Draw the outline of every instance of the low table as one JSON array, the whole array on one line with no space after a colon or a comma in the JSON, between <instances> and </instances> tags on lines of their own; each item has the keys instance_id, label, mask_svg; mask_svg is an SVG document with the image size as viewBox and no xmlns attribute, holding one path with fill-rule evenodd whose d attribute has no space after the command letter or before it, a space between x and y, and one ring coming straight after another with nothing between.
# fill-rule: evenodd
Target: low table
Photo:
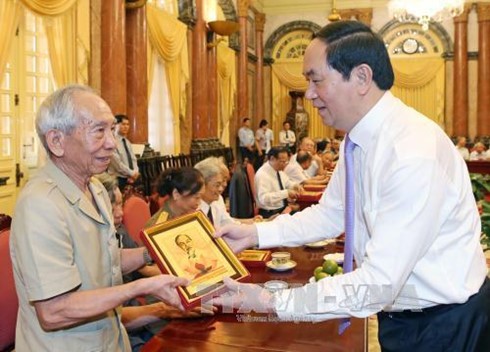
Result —
<instances>
[{"instance_id":1,"label":"low table","mask_svg":"<svg viewBox=\"0 0 490 352\"><path fill-rule=\"evenodd\" d=\"M160 333L152 338L143 348L142 352L165 351L231 352L236 351L306 351L310 352L319 351L347 351L351 352L367 350L367 319L353 319L350 327L342 336L338 335L338 320L333 320L315 324L303 322L299 323L277 322L271 315L261 314L244 315L238 314L223 314L219 313L214 316L192 320L174 320L165 326ZM303 284L307 282L312 275L314 268L322 264L324 254L342 251L342 247L335 244L329 244L326 248L311 249L303 247L293 248L281 248L276 250L291 252L293 260L297 262L297 266L292 270L285 272L276 272L263 267L255 267L249 268L252 275L251 281L257 283L263 283L270 280L282 280L291 284L298 283Z\"/></svg>"}]
</instances>

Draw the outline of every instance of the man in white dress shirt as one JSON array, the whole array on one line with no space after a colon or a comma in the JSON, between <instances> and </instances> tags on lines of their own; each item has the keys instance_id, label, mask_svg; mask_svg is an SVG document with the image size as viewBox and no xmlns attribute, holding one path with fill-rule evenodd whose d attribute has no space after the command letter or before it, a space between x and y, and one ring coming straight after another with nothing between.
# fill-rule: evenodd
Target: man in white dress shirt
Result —
<instances>
[{"instance_id":1,"label":"man in white dress shirt","mask_svg":"<svg viewBox=\"0 0 490 352\"><path fill-rule=\"evenodd\" d=\"M318 282L272 294L257 285L244 285L226 279L226 285L236 293L232 296L216 298L216 303L227 306L239 306L276 312L281 319L308 319L312 321L350 317L367 317L378 312L380 345L386 351L490 351L490 287L484 255L480 243L481 223L473 195L467 167L444 131L432 121L406 105L389 92L395 78L384 41L368 27L358 21L338 21L325 26L317 33L305 52L303 71L309 82L305 97L313 102L325 124L347 132L353 144L355 203L354 253L357 269L346 274L326 278ZM334 238L344 231L346 172L342 145L339 161L325 192L318 205L312 206L293 216L283 215L271 222L247 226L226 226L215 235L223 236L235 251L254 246L262 248L298 245L327 238Z\"/></svg>"},{"instance_id":2,"label":"man in white dress shirt","mask_svg":"<svg viewBox=\"0 0 490 352\"><path fill-rule=\"evenodd\" d=\"M253 131L250 127L251 122L250 118L246 117L242 119L242 127L238 130L239 148L242 160L248 159L249 162L253 164L256 157L257 143Z\"/></svg>"},{"instance_id":3,"label":"man in white dress shirt","mask_svg":"<svg viewBox=\"0 0 490 352\"><path fill-rule=\"evenodd\" d=\"M297 154L295 161L290 161L284 170L286 174L293 183L304 185L326 185L329 179L326 175L320 175L312 177L305 172L310 166L313 160L311 154L308 152L300 150Z\"/></svg>"},{"instance_id":4,"label":"man in white dress shirt","mask_svg":"<svg viewBox=\"0 0 490 352\"><path fill-rule=\"evenodd\" d=\"M278 147L272 147L268 155L269 160L258 170L255 176L256 200L260 215L266 219L285 210L288 205L288 199L293 200L297 198L299 194L299 185L290 181L288 177L283 171L288 162L288 152L284 148Z\"/></svg>"},{"instance_id":5,"label":"man in white dress shirt","mask_svg":"<svg viewBox=\"0 0 490 352\"><path fill-rule=\"evenodd\" d=\"M286 148L289 152L294 154L296 151L296 145L295 147L296 139L295 132L290 129L290 124L288 121L284 121L283 124L283 130L280 131L278 137L280 146Z\"/></svg>"},{"instance_id":6,"label":"man in white dress shirt","mask_svg":"<svg viewBox=\"0 0 490 352\"><path fill-rule=\"evenodd\" d=\"M120 189L123 190L127 184L133 184L139 177L139 170L136 157L133 151L131 143L127 137L129 132L130 127L129 118L125 115L116 115L116 143L117 141L116 149L113 154L109 168L109 173L115 175L118 180Z\"/></svg>"},{"instance_id":7,"label":"man in white dress shirt","mask_svg":"<svg viewBox=\"0 0 490 352\"><path fill-rule=\"evenodd\" d=\"M201 211L209 217L216 229L228 224L252 223L256 220L259 221L263 219L260 215L254 218L237 220L232 217L227 210L222 194L230 177L229 171L225 164L217 157L209 157L197 163L194 167L202 173L205 183L205 190L202 196L200 207Z\"/></svg>"},{"instance_id":8,"label":"man in white dress shirt","mask_svg":"<svg viewBox=\"0 0 490 352\"><path fill-rule=\"evenodd\" d=\"M262 119L259 124L259 128L256 132L255 136L257 143L258 147L257 152L258 150L258 157L256 163L254 167L256 171L263 164L266 156L272 146L273 140L273 132L269 127L268 129L269 124L267 120Z\"/></svg>"},{"instance_id":9,"label":"man in white dress shirt","mask_svg":"<svg viewBox=\"0 0 490 352\"><path fill-rule=\"evenodd\" d=\"M310 165L306 170L306 174L310 177L313 177L319 175L324 175L325 173L323 166L321 157L318 156L315 149L315 143L312 138L307 137L303 137L300 142L299 149L300 150L309 152L312 156L312 161ZM296 154L291 157L291 161L296 160L297 155Z\"/></svg>"},{"instance_id":10,"label":"man in white dress shirt","mask_svg":"<svg viewBox=\"0 0 490 352\"><path fill-rule=\"evenodd\" d=\"M460 136L460 137L457 138L456 148L463 158L465 160L469 160L470 156L470 154L468 149L466 146L467 141L465 137Z\"/></svg>"},{"instance_id":11,"label":"man in white dress shirt","mask_svg":"<svg viewBox=\"0 0 490 352\"><path fill-rule=\"evenodd\" d=\"M481 142L477 142L474 146L473 150L472 151L469 156L469 160L472 161L484 161L490 159L490 157L488 153L488 151L486 151L485 145Z\"/></svg>"},{"instance_id":12,"label":"man in white dress shirt","mask_svg":"<svg viewBox=\"0 0 490 352\"><path fill-rule=\"evenodd\" d=\"M224 190L226 186L226 182L221 166L220 167L221 161L215 157L209 157L197 163L194 168L200 171L204 178L205 188L201 198L200 210L206 215L216 228L218 228L222 225L226 224L228 222L222 217L228 215L230 224L234 222L226 211L226 209L219 206L212 206L212 204L222 199L221 194Z\"/></svg>"}]
</instances>

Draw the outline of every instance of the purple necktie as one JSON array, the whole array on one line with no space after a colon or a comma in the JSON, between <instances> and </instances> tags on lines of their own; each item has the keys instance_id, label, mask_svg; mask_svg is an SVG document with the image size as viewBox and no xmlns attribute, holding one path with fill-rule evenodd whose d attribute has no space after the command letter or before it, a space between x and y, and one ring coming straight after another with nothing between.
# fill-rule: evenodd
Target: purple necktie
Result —
<instances>
[{"instance_id":1,"label":"purple necktie","mask_svg":"<svg viewBox=\"0 0 490 352\"><path fill-rule=\"evenodd\" d=\"M345 234L344 257L343 272L346 273L353 271L353 258L354 236L354 228L355 208L354 185L354 156L353 152L356 145L350 139L348 135L346 136L344 148L345 172L346 176L345 203ZM339 334L342 334L350 325L350 318L342 318L339 328Z\"/></svg>"}]
</instances>

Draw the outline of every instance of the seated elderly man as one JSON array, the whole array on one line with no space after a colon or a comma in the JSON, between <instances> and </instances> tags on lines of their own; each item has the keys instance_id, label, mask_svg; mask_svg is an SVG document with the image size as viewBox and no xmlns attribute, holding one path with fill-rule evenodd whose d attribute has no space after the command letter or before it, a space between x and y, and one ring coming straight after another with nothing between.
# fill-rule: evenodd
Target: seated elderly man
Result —
<instances>
[{"instance_id":1,"label":"seated elderly man","mask_svg":"<svg viewBox=\"0 0 490 352\"><path fill-rule=\"evenodd\" d=\"M16 288L19 301L19 310L16 332L16 351L131 351L127 333L121 322L121 306L127 299L150 294L167 303L182 309L176 286L187 285L189 280L166 275L158 275L122 285L122 275L137 269L151 261L146 248L128 249L119 249L111 208L111 202L103 185L91 176L106 171L117 143L113 134L115 119L108 105L90 88L74 84L57 91L43 101L36 118L36 128L40 139L49 157L47 163L27 184L19 196L13 219L10 245Z\"/></svg>"},{"instance_id":2,"label":"seated elderly man","mask_svg":"<svg viewBox=\"0 0 490 352\"><path fill-rule=\"evenodd\" d=\"M469 160L472 161L482 161L489 160L490 156L486 150L486 149L485 145L481 142L477 142L474 146L472 152L470 153Z\"/></svg>"},{"instance_id":3,"label":"seated elderly man","mask_svg":"<svg viewBox=\"0 0 490 352\"><path fill-rule=\"evenodd\" d=\"M289 178L293 183L304 185L308 184L311 185L325 185L328 183L329 177L325 175L319 175L312 177L305 172L311 165L312 161L312 157L309 152L300 150L297 154L296 161L289 162L284 171Z\"/></svg>"},{"instance_id":4,"label":"seated elderly man","mask_svg":"<svg viewBox=\"0 0 490 352\"><path fill-rule=\"evenodd\" d=\"M312 157L312 161L310 166L306 171L307 175L313 177L319 175L324 175L325 173L321 157L316 153L316 144L311 138L307 137L302 137L298 150L305 151L310 153ZM297 153L291 157L291 161L296 161Z\"/></svg>"},{"instance_id":5,"label":"seated elderly man","mask_svg":"<svg viewBox=\"0 0 490 352\"><path fill-rule=\"evenodd\" d=\"M469 160L470 156L470 154L468 148L467 149L466 144L467 142L466 137L462 136L461 136L457 138L456 147L456 148L463 158L465 160Z\"/></svg>"},{"instance_id":6,"label":"seated elderly man","mask_svg":"<svg viewBox=\"0 0 490 352\"><path fill-rule=\"evenodd\" d=\"M256 197L256 201L259 208L259 214L264 218L269 218L288 209L288 201L294 202L299 195L301 188L298 183L293 183L283 171L287 164L289 159L287 150L281 147L272 147L268 155L268 160L257 172L255 176Z\"/></svg>"},{"instance_id":7,"label":"seated elderly man","mask_svg":"<svg viewBox=\"0 0 490 352\"><path fill-rule=\"evenodd\" d=\"M257 216L256 219L252 218L248 219L240 219L240 220L232 218L227 210L222 194L230 177L229 171L225 164L218 158L214 157L209 157L195 164L194 168L200 171L204 178L205 190L202 195L200 210L207 215L210 220L216 229L230 223L253 223L254 220L261 220L262 216Z\"/></svg>"},{"instance_id":8,"label":"seated elderly man","mask_svg":"<svg viewBox=\"0 0 490 352\"><path fill-rule=\"evenodd\" d=\"M201 198L200 209L209 219L214 226L217 227L221 226L227 223L234 223L234 221L226 211L227 210L216 206L213 207L212 204L219 201L222 193L226 186L226 182L220 160L214 156L203 160L198 163L193 167L202 173L204 180L204 191Z\"/></svg>"}]
</instances>

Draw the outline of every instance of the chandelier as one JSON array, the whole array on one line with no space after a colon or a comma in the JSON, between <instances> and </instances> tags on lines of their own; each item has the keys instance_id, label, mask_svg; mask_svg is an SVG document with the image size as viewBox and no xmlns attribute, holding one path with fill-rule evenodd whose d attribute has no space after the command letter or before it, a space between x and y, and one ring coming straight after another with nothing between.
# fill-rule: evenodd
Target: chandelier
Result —
<instances>
[{"instance_id":1,"label":"chandelier","mask_svg":"<svg viewBox=\"0 0 490 352\"><path fill-rule=\"evenodd\" d=\"M442 22L443 20L458 16L463 13L465 0L391 0L389 4L389 9L395 19L401 22L418 22L424 31L428 30L430 21Z\"/></svg>"}]
</instances>

